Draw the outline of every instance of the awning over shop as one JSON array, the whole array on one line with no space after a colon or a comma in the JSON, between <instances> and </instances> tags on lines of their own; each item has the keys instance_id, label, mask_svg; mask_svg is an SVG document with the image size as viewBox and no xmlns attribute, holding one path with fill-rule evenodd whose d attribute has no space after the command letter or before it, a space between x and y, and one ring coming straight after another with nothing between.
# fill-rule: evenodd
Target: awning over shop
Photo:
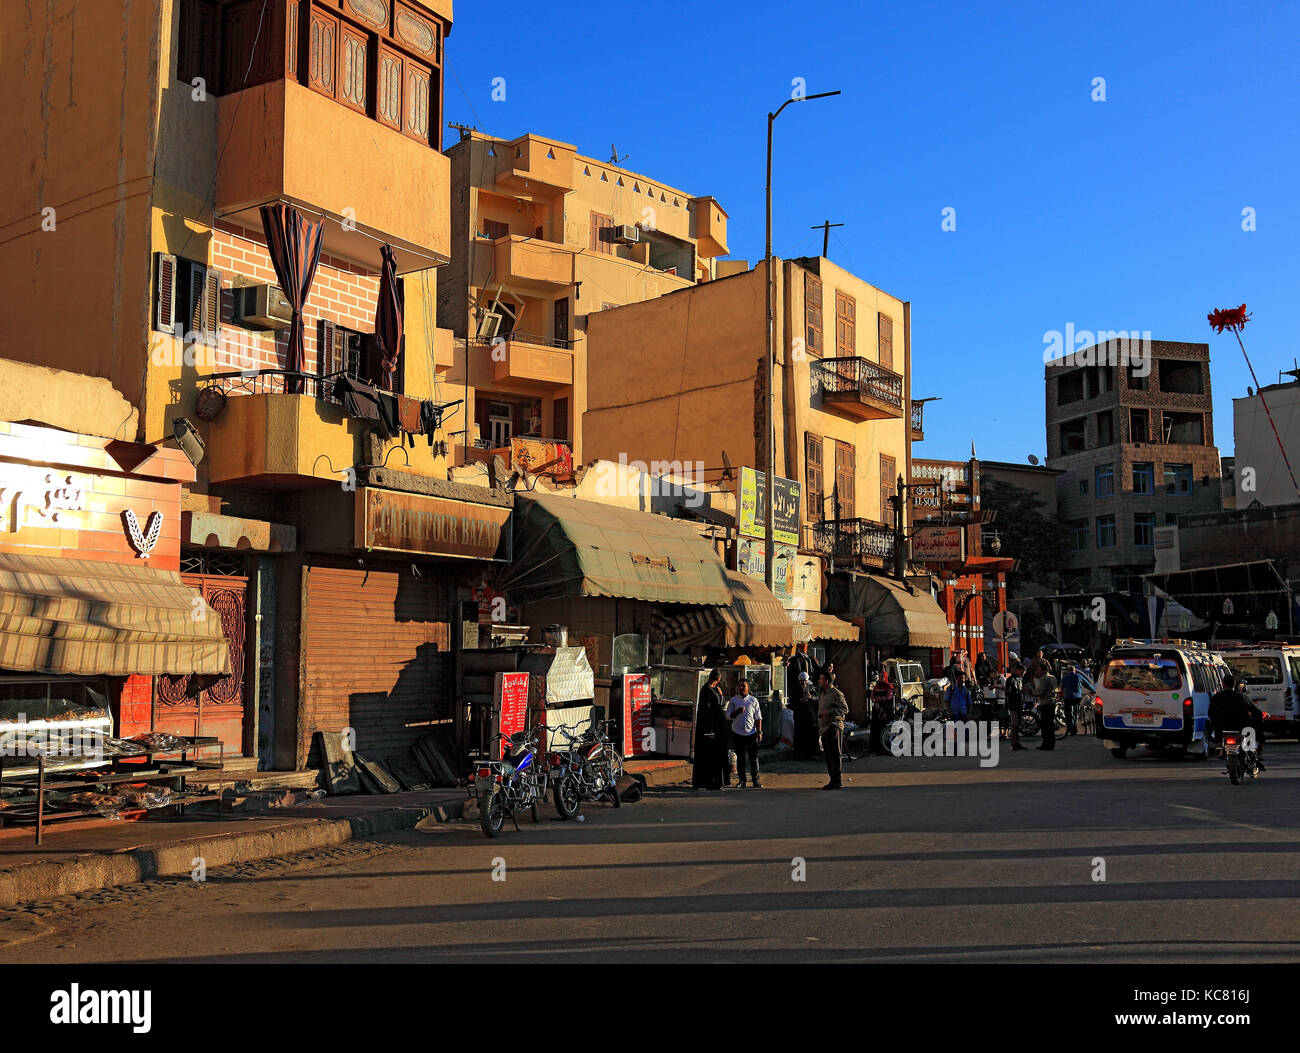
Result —
<instances>
[{"instance_id":1,"label":"awning over shop","mask_svg":"<svg viewBox=\"0 0 1300 1053\"><path fill-rule=\"evenodd\" d=\"M750 577L725 570L731 591L731 605L697 608L664 616L661 621L666 647L680 650L691 646L789 648L795 641L795 624L776 596L762 583Z\"/></svg>"},{"instance_id":2,"label":"awning over shop","mask_svg":"<svg viewBox=\"0 0 1300 1053\"><path fill-rule=\"evenodd\" d=\"M0 554L0 670L83 675L177 674L230 674L229 646L223 634L220 618L177 573L143 566L41 556Z\"/></svg>"},{"instance_id":3,"label":"awning over shop","mask_svg":"<svg viewBox=\"0 0 1300 1053\"><path fill-rule=\"evenodd\" d=\"M861 636L859 627L835 615L818 612L800 612L800 620L794 624L795 643L819 640L857 642Z\"/></svg>"},{"instance_id":4,"label":"awning over shop","mask_svg":"<svg viewBox=\"0 0 1300 1053\"><path fill-rule=\"evenodd\" d=\"M710 545L691 526L663 516L551 494L517 494L514 521L514 559L497 584L517 602L581 596L599 596L685 604L731 606L732 594L725 567Z\"/></svg>"},{"instance_id":5,"label":"awning over shop","mask_svg":"<svg viewBox=\"0 0 1300 1053\"><path fill-rule=\"evenodd\" d=\"M848 612L865 617L866 627L863 643L874 646L950 647L952 638L945 613L928 592L889 578L867 575L853 575L849 580Z\"/></svg>"}]
</instances>

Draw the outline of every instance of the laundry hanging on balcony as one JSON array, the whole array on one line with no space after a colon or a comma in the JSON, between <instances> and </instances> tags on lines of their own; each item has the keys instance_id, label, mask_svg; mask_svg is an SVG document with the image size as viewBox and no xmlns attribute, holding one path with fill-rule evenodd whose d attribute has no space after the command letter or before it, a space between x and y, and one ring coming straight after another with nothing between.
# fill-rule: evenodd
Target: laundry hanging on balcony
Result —
<instances>
[{"instance_id":1,"label":"laundry hanging on balcony","mask_svg":"<svg viewBox=\"0 0 1300 1053\"><path fill-rule=\"evenodd\" d=\"M394 375L400 362L404 344L404 287L397 275L394 250L388 244L381 246L382 266L375 320L375 336L381 355L381 371L380 384L385 391L394 391Z\"/></svg>"},{"instance_id":2,"label":"laundry hanging on balcony","mask_svg":"<svg viewBox=\"0 0 1300 1053\"><path fill-rule=\"evenodd\" d=\"M281 288L291 307L291 323L288 335L285 369L291 374L286 379L286 393L302 394L306 360L302 312L311 289L320 258L324 229L323 221L309 221L293 206L278 202L262 206L260 210L268 251Z\"/></svg>"}]
</instances>

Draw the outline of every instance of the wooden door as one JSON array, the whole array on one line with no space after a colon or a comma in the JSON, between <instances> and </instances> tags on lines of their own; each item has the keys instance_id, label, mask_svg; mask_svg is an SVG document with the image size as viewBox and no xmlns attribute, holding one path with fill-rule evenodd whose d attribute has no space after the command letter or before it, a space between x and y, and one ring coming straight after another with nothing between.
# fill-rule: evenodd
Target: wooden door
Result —
<instances>
[{"instance_id":1,"label":"wooden door","mask_svg":"<svg viewBox=\"0 0 1300 1053\"><path fill-rule=\"evenodd\" d=\"M204 599L220 616L223 632L230 646L231 674L192 697L188 693L191 676L157 676L155 685L154 730L183 735L217 736L225 745L227 756L244 754L253 745L245 739L252 731L252 721L246 718L245 703L247 578L234 576L182 574L183 581L202 595Z\"/></svg>"}]
</instances>

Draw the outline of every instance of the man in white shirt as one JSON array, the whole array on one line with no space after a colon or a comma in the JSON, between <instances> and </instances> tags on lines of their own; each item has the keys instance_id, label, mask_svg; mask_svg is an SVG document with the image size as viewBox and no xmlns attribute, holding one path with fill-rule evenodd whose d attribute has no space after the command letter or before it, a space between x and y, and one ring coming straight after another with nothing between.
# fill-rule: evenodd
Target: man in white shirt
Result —
<instances>
[{"instance_id":1,"label":"man in white shirt","mask_svg":"<svg viewBox=\"0 0 1300 1053\"><path fill-rule=\"evenodd\" d=\"M744 788L746 784L745 764L747 755L754 788L760 788L758 760L758 745L761 739L762 719L758 699L750 694L747 680L742 678L738 683L737 692L729 701L726 714L731 721L732 735L737 758L738 787Z\"/></svg>"}]
</instances>

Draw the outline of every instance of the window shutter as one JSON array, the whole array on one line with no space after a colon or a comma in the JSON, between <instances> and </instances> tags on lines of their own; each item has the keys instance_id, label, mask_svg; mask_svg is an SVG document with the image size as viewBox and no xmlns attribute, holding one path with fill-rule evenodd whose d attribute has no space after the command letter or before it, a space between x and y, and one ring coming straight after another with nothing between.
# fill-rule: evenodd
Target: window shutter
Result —
<instances>
[{"instance_id":1,"label":"window shutter","mask_svg":"<svg viewBox=\"0 0 1300 1053\"><path fill-rule=\"evenodd\" d=\"M188 266L187 284L186 313L183 323L187 333L193 333L201 337L207 332L206 318L204 313L205 297L205 268L201 264L190 262Z\"/></svg>"},{"instance_id":2,"label":"window shutter","mask_svg":"<svg viewBox=\"0 0 1300 1053\"><path fill-rule=\"evenodd\" d=\"M810 432L805 434L806 452L805 472L807 499L807 517L810 522L819 522L824 519L824 481L823 442L821 436Z\"/></svg>"},{"instance_id":3,"label":"window shutter","mask_svg":"<svg viewBox=\"0 0 1300 1053\"><path fill-rule=\"evenodd\" d=\"M807 352L819 358L823 352L823 291L820 279L811 275L806 275L805 286L805 306L807 337Z\"/></svg>"},{"instance_id":4,"label":"window shutter","mask_svg":"<svg viewBox=\"0 0 1300 1053\"><path fill-rule=\"evenodd\" d=\"M317 376L323 378L341 372L341 336L334 322L323 318L318 320L317 359Z\"/></svg>"},{"instance_id":5,"label":"window shutter","mask_svg":"<svg viewBox=\"0 0 1300 1053\"><path fill-rule=\"evenodd\" d=\"M156 262L155 307L155 330L175 335L176 323L176 283L177 261L175 256L161 252L155 254Z\"/></svg>"},{"instance_id":6,"label":"window shutter","mask_svg":"<svg viewBox=\"0 0 1300 1053\"><path fill-rule=\"evenodd\" d=\"M854 357L856 353L855 328L855 299L837 291L836 296L836 357Z\"/></svg>"},{"instance_id":7,"label":"window shutter","mask_svg":"<svg viewBox=\"0 0 1300 1053\"><path fill-rule=\"evenodd\" d=\"M878 315L879 355L879 364L886 368L893 369L893 319L881 311Z\"/></svg>"},{"instance_id":8,"label":"window shutter","mask_svg":"<svg viewBox=\"0 0 1300 1053\"><path fill-rule=\"evenodd\" d=\"M219 336L222 319L222 298L221 294L222 272L211 269L205 269L204 296L204 318L205 324L204 335L215 339Z\"/></svg>"}]
</instances>

